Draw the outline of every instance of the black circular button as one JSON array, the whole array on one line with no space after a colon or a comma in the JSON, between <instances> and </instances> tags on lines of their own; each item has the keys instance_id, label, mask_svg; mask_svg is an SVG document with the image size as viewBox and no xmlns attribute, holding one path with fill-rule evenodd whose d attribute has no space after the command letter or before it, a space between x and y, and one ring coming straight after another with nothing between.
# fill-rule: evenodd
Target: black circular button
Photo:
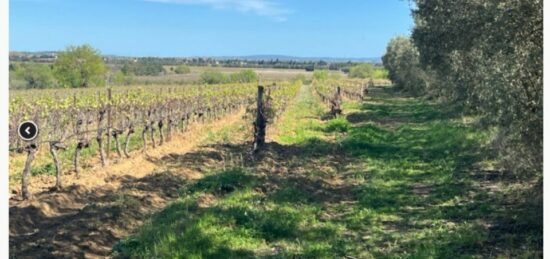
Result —
<instances>
[{"instance_id":1,"label":"black circular button","mask_svg":"<svg viewBox=\"0 0 550 259\"><path fill-rule=\"evenodd\" d=\"M18 128L18 132L21 139L26 141L30 141L36 138L38 134L38 126L32 121L25 121L21 123L20 124Z\"/></svg>"}]
</instances>

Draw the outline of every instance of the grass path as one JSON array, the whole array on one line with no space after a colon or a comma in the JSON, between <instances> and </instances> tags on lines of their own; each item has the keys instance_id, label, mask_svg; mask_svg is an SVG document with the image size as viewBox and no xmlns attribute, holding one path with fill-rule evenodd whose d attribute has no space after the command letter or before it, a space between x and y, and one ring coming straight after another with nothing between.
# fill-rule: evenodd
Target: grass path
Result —
<instances>
[{"instance_id":1,"label":"grass path","mask_svg":"<svg viewBox=\"0 0 550 259\"><path fill-rule=\"evenodd\" d=\"M210 165L203 178L186 183L179 191L179 199L151 217L135 234L125 238L114 247L114 257L151 258L437 258L470 257L539 257L541 239L527 237L542 237L533 210L515 206L506 195L509 189L499 171L491 171L492 158L486 147L492 133L477 130L466 120L446 108L429 102L401 96L387 88L372 89L370 98L364 102L345 102L343 116L336 119L323 119L327 110L311 92L310 86L303 86L296 100L274 127L274 134L258 157L249 157L249 143L214 144L179 157L181 167L200 167L206 163ZM235 162L227 163L226 157L239 157Z\"/></svg>"}]
</instances>

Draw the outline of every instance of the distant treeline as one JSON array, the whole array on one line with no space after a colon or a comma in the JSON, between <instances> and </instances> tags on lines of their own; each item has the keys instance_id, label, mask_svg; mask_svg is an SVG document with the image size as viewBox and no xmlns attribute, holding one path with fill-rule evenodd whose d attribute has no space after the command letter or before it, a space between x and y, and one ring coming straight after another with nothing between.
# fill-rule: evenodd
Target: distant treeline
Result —
<instances>
[{"instance_id":1,"label":"distant treeline","mask_svg":"<svg viewBox=\"0 0 550 259\"><path fill-rule=\"evenodd\" d=\"M271 59L259 60L229 59L204 58L200 57L193 58L159 57L141 57L137 58L123 57L103 56L104 62L109 65L114 65L129 66L133 69L140 72L134 74L149 74L156 70L159 71L160 66L176 66L180 65L197 66L203 66L247 68L268 68L291 69L303 69L309 71L324 69L337 71L338 70L348 73L351 67L365 62L340 61L336 62L322 60L312 61ZM46 52L44 53L27 54L21 53L14 53L10 54L10 61L17 62L54 63L59 52ZM130 64L138 64L136 67ZM148 67L142 66L146 63ZM372 64L378 66L382 64Z\"/></svg>"},{"instance_id":2,"label":"distant treeline","mask_svg":"<svg viewBox=\"0 0 550 259\"><path fill-rule=\"evenodd\" d=\"M257 60L227 59L223 60L211 58L169 58L147 57L141 58L105 58L106 64L123 65L131 63L140 64L147 64L150 66L176 66L180 65L197 66L223 67L246 68L266 68L289 69L303 69L307 71L322 70L326 70L341 71L347 73L349 72L351 67L365 63L357 62L330 62L322 60L314 61L278 60L280 59ZM381 64L374 64L372 66L381 67Z\"/></svg>"},{"instance_id":3,"label":"distant treeline","mask_svg":"<svg viewBox=\"0 0 550 259\"><path fill-rule=\"evenodd\" d=\"M244 83L258 81L258 76L252 68L302 69L306 71L326 72L331 71L337 74L339 70L354 78L387 78L389 72L381 66L376 64L347 62L343 63L331 63L324 61L262 60L248 61L235 59L219 60L208 58L159 58L153 57L137 58L103 57L100 52L89 45L81 46L69 46L65 51L59 52L33 54L15 53L10 54L10 89L17 89L69 87L73 88L94 86L113 85L130 85L139 81L138 76L162 76L166 74L186 74L191 73L191 66L214 67L232 67L243 68L241 71L229 74L207 69L201 73L197 82L208 84L231 83Z\"/></svg>"}]
</instances>

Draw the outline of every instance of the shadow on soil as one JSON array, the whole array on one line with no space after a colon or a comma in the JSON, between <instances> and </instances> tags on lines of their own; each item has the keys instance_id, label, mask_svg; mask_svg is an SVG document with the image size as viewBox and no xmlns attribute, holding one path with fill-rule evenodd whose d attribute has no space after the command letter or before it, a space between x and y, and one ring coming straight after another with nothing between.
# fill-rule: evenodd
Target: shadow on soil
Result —
<instances>
[{"instance_id":1,"label":"shadow on soil","mask_svg":"<svg viewBox=\"0 0 550 259\"><path fill-rule=\"evenodd\" d=\"M186 177L168 172L162 172L141 178L128 176L120 178L121 186L117 189L96 189L90 191L74 186L66 187L61 191L53 193L47 192L36 194L33 200L15 206L10 207L10 257L15 258L80 258L92 256L104 257L109 255L113 245L121 238L119 231L128 231L138 226L140 222L148 217L153 209L159 209L164 206L167 200L172 200L178 197L179 190L183 185Z\"/></svg>"}]
</instances>

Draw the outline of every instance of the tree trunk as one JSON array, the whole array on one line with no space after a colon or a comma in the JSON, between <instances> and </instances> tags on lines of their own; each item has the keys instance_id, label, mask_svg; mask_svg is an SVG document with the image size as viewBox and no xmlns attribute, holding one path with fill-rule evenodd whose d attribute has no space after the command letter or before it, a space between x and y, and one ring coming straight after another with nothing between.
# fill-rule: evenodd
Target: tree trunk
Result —
<instances>
[{"instance_id":1,"label":"tree trunk","mask_svg":"<svg viewBox=\"0 0 550 259\"><path fill-rule=\"evenodd\" d=\"M28 179L31 169L32 163L35 157L35 153L37 152L38 146L34 144L32 144L26 147L26 148L28 156L27 157L24 168L22 176L22 186L21 190L23 199L27 200L30 196L28 189Z\"/></svg>"},{"instance_id":2,"label":"tree trunk","mask_svg":"<svg viewBox=\"0 0 550 259\"><path fill-rule=\"evenodd\" d=\"M130 126L126 137L125 143L124 150L123 150L126 157L129 158L130 156L128 151L129 147L130 137L134 132L133 126Z\"/></svg>"},{"instance_id":3,"label":"tree trunk","mask_svg":"<svg viewBox=\"0 0 550 259\"><path fill-rule=\"evenodd\" d=\"M55 190L60 190L62 189L61 176L61 168L60 163L58 157L57 150L62 149L65 147L59 142L50 142L50 152L54 161L55 166L56 170L56 181Z\"/></svg>"},{"instance_id":4,"label":"tree trunk","mask_svg":"<svg viewBox=\"0 0 550 259\"><path fill-rule=\"evenodd\" d=\"M115 129L113 132L113 137L115 141L115 148L117 153L119 157L122 157L122 154L120 148L119 135L120 131Z\"/></svg>"},{"instance_id":5,"label":"tree trunk","mask_svg":"<svg viewBox=\"0 0 550 259\"><path fill-rule=\"evenodd\" d=\"M155 129L154 128L154 122L151 122L150 125L150 136L153 148L156 148L156 143L154 133Z\"/></svg>"},{"instance_id":6,"label":"tree trunk","mask_svg":"<svg viewBox=\"0 0 550 259\"><path fill-rule=\"evenodd\" d=\"M160 146L164 144L165 139L163 131L163 127L164 125L163 120L159 120L158 125L160 138L159 145Z\"/></svg>"},{"instance_id":7,"label":"tree trunk","mask_svg":"<svg viewBox=\"0 0 550 259\"><path fill-rule=\"evenodd\" d=\"M146 134L148 131L148 126L146 125L143 130L142 132L143 148L143 152L145 152L147 148L147 139Z\"/></svg>"},{"instance_id":8,"label":"tree trunk","mask_svg":"<svg viewBox=\"0 0 550 259\"><path fill-rule=\"evenodd\" d=\"M104 143L101 135L98 135L96 138L97 141L99 146L99 150L101 163L103 167L107 166L108 164L106 157L104 146Z\"/></svg>"},{"instance_id":9,"label":"tree trunk","mask_svg":"<svg viewBox=\"0 0 550 259\"><path fill-rule=\"evenodd\" d=\"M85 143L83 142L79 142L76 147L75 151L74 160L73 159L75 171L77 178L80 176L80 168L79 163L81 151L85 146Z\"/></svg>"},{"instance_id":10,"label":"tree trunk","mask_svg":"<svg viewBox=\"0 0 550 259\"><path fill-rule=\"evenodd\" d=\"M172 137L172 126L173 122L170 117L169 119L168 117L168 126L167 130L168 132L167 141L171 141Z\"/></svg>"}]
</instances>

